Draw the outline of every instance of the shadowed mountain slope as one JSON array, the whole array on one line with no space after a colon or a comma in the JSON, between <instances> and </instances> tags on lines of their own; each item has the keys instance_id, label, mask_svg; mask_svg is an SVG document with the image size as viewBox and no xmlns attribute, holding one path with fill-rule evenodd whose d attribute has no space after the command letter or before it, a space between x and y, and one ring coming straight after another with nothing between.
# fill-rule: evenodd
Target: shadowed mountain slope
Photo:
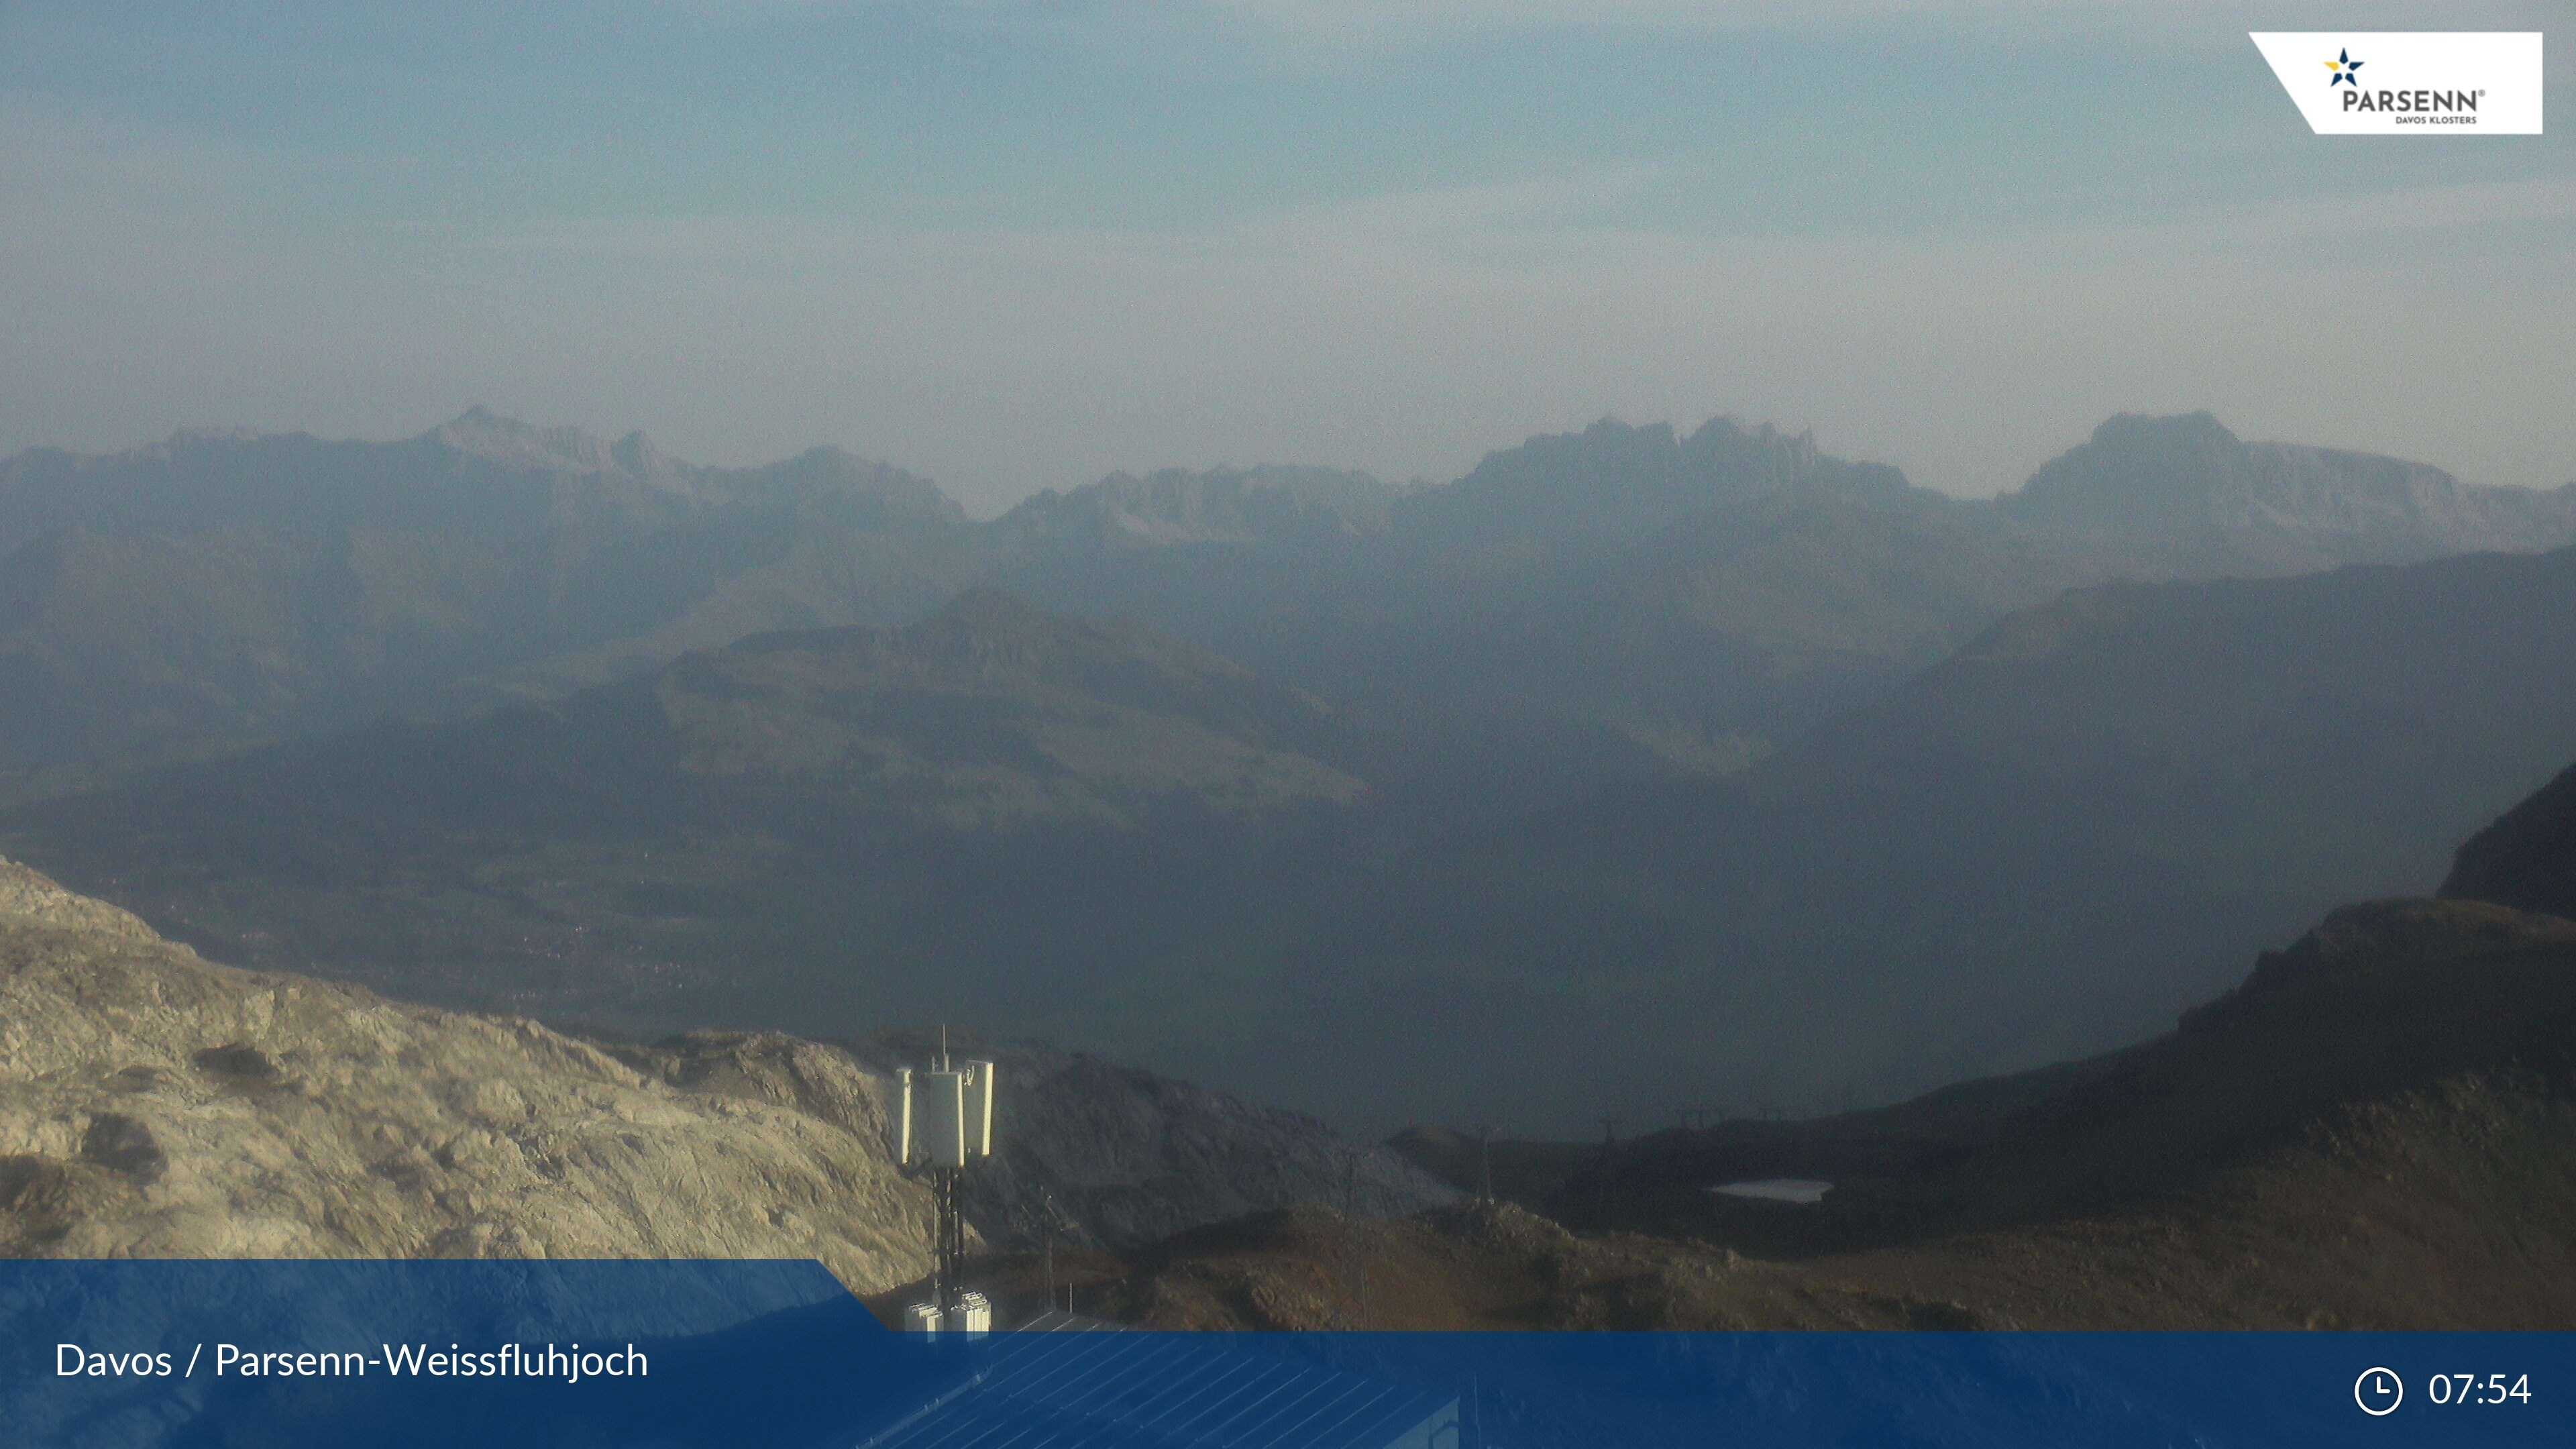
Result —
<instances>
[{"instance_id":1,"label":"shadowed mountain slope","mask_svg":"<svg viewBox=\"0 0 2576 1449\"><path fill-rule=\"evenodd\" d=\"M1891 1108L1802 1122L1742 1121L1563 1151L1575 1166L1547 1210L1575 1230L1511 1204L1471 1204L1396 1223L1350 1222L1316 1211L1267 1214L1194 1231L1104 1268L1080 1291L1102 1311L1156 1326L1203 1328L2192 1328L2567 1329L2576 1318L2576 924L2478 904L2414 900L2345 908L2163 1036L2116 1053L2007 1079L1964 1083ZM1714 1186L1783 1177L1831 1183L1810 1206L1717 1194Z\"/></svg>"},{"instance_id":2,"label":"shadowed mountain slope","mask_svg":"<svg viewBox=\"0 0 2576 1449\"><path fill-rule=\"evenodd\" d=\"M2441 892L2445 896L2497 902L2522 909L2576 919L2576 767L2572 767L2462 846Z\"/></svg>"},{"instance_id":3,"label":"shadowed mountain slope","mask_svg":"<svg viewBox=\"0 0 2576 1449\"><path fill-rule=\"evenodd\" d=\"M1637 540L1694 514L1785 494L1820 494L1890 502L1910 492L1901 472L1883 465L1848 462L1819 452L1812 435L1786 436L1767 426L1749 430L1721 417L1683 438L1668 424L1632 426L1605 419L1580 433L1541 437L1488 455L1468 474L1446 487L1419 492L1397 503L1392 528L1446 577L1553 552Z\"/></svg>"},{"instance_id":4,"label":"shadowed mountain slope","mask_svg":"<svg viewBox=\"0 0 2576 1449\"><path fill-rule=\"evenodd\" d=\"M954 589L946 554L963 544L964 514L926 481L825 448L763 469L703 469L666 459L638 434L614 443L502 420L479 409L417 438L382 445L287 436L181 435L162 445L101 458L35 451L0 462L0 769L171 753L268 734L306 732L384 712L444 708L497 695L519 669L558 689L763 628L917 614Z\"/></svg>"},{"instance_id":5,"label":"shadowed mountain slope","mask_svg":"<svg viewBox=\"0 0 2576 1449\"><path fill-rule=\"evenodd\" d=\"M1135 626L1090 624L1037 611L993 591L976 589L913 626L768 635L682 659L651 682L670 768L701 781L738 781L748 788L786 789L862 812L904 810L965 825L1004 824L1021 817L1092 815L1122 822L1159 797L1185 793L1218 810L1319 798L1347 802L1362 786L1299 750L1327 747L1330 712L1313 698L1270 685L1229 661ZM569 707L574 714L614 717L621 701L594 695Z\"/></svg>"},{"instance_id":6,"label":"shadowed mountain slope","mask_svg":"<svg viewBox=\"0 0 2576 1449\"><path fill-rule=\"evenodd\" d=\"M1519 1070L1456 1103L1505 1123L1567 1123L1561 1083L1590 1083L1598 1113L1665 1121L1681 1103L1814 1111L2092 1051L2132 1037L2225 985L2227 967L2346 898L2430 889L2460 841L2562 767L2576 733L2576 633L2532 626L2576 611L2576 550L2264 580L2102 586L2017 615L1914 681L1728 781L1606 792L1496 828L1482 823L1393 863L1310 953L1340 969L1298 978L1266 1018L1333 1081L1395 1073L1439 1041L1514 1060ZM1373 1006L1355 1020L1342 1003L1364 980ZM1407 1090L1428 1101L1433 1073L1406 1070Z\"/></svg>"},{"instance_id":7,"label":"shadowed mountain slope","mask_svg":"<svg viewBox=\"0 0 2576 1449\"><path fill-rule=\"evenodd\" d=\"M1880 1243L2116 1208L2191 1191L2234 1165L2298 1143L2334 1115L2474 1075L2549 1094L2576 1084L2576 923L2474 902L2394 900L2340 908L2286 950L2265 953L2238 987L2183 1014L2178 1028L2133 1047L2008 1078L1968 1082L1898 1106L1801 1123L1745 1123L1655 1134L1596 1161L1557 1193L1553 1205L1575 1223L1778 1228L1769 1248L1803 1252ZM1833 1181L1829 1212L1786 1214L1708 1193L1709 1185L1766 1177ZM2576 1138L2558 1151L2576 1168Z\"/></svg>"},{"instance_id":8,"label":"shadowed mountain slope","mask_svg":"<svg viewBox=\"0 0 2576 1449\"><path fill-rule=\"evenodd\" d=\"M723 1023L851 1032L880 1021L948 1017L1031 1034L1078 1012L1118 1013L1133 991L1176 1002L1200 942L1276 912L1297 920L1311 907L1292 889L1328 852L1366 785L1328 760L1332 713L1202 650L1141 629L1048 616L992 592L970 592L916 625L761 635L549 706L515 705L450 725L377 725L171 771L126 788L20 806L1 829L54 869L108 883L211 952L285 969L320 960L389 991L654 1032Z\"/></svg>"},{"instance_id":9,"label":"shadowed mountain slope","mask_svg":"<svg viewBox=\"0 0 2576 1449\"><path fill-rule=\"evenodd\" d=\"M1172 468L1143 476L1122 473L1064 492L1048 489L1013 507L989 530L993 546L1006 550L1079 556L1194 545L1257 544L1296 547L1382 532L1404 490L1364 473L1297 467L1258 467L1246 470L1221 468L1197 473Z\"/></svg>"}]
</instances>

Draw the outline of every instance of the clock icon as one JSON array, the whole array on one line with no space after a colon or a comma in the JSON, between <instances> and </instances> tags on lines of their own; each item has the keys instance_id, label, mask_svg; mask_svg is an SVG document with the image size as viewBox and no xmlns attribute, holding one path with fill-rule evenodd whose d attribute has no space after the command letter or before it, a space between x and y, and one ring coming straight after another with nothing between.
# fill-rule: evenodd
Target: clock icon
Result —
<instances>
[{"instance_id":1,"label":"clock icon","mask_svg":"<svg viewBox=\"0 0 2576 1449\"><path fill-rule=\"evenodd\" d=\"M2363 1372L2355 1382L2354 1397L2357 1405L2366 1414L2379 1418L2394 1412L2403 1399L2403 1384L2395 1372L2385 1367L2373 1367Z\"/></svg>"}]
</instances>

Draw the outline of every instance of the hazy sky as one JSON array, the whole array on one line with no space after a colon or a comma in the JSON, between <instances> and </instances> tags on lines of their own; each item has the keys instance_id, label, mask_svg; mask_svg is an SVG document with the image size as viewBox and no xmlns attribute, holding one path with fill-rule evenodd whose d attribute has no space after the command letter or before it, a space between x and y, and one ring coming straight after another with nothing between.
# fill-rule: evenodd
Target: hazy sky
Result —
<instances>
[{"instance_id":1,"label":"hazy sky","mask_svg":"<svg viewBox=\"0 0 2576 1449\"><path fill-rule=\"evenodd\" d=\"M825 440L931 474L979 510L1121 468L1295 460L1447 479L1489 449L1598 418L1772 420L1963 494L2009 486L2113 411L2211 408L2243 434L2402 453L2482 481L2554 484L2576 478L2576 173L2567 37L2550 36L2550 137L2313 138L2244 34L2247 29L2548 29L2561 4L1792 3L994 0L197 5L0 4L0 446L124 447L185 426L234 424L382 438L417 432L471 404L613 434L638 426L684 457L752 462Z\"/></svg>"}]
</instances>

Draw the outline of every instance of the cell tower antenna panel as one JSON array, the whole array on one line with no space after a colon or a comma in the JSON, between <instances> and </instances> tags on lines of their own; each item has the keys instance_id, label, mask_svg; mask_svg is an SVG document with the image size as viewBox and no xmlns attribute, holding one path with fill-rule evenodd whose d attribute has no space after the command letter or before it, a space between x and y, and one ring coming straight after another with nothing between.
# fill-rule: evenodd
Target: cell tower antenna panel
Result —
<instances>
[{"instance_id":1,"label":"cell tower antenna panel","mask_svg":"<svg viewBox=\"0 0 2576 1449\"><path fill-rule=\"evenodd\" d=\"M990 1060L954 1064L946 1051L944 1026L941 1054L936 1068L898 1070L897 1166L906 1176L926 1179L933 1203L932 1271L929 1302L908 1309L907 1327L922 1333L962 1332L972 1336L990 1328L990 1303L963 1287L966 1241L960 1186L970 1159L992 1155L996 1068Z\"/></svg>"},{"instance_id":2,"label":"cell tower antenna panel","mask_svg":"<svg viewBox=\"0 0 2576 1449\"><path fill-rule=\"evenodd\" d=\"M910 1164L913 1153L913 1071L908 1068L898 1069L898 1124L896 1138L895 1164L900 1169Z\"/></svg>"},{"instance_id":3,"label":"cell tower antenna panel","mask_svg":"<svg viewBox=\"0 0 2576 1449\"><path fill-rule=\"evenodd\" d=\"M964 1109L965 1151L972 1156L988 1157L992 1154L996 1067L989 1059L965 1063Z\"/></svg>"},{"instance_id":4,"label":"cell tower antenna panel","mask_svg":"<svg viewBox=\"0 0 2576 1449\"><path fill-rule=\"evenodd\" d=\"M968 1157L968 1125L966 1107L966 1073L955 1071L930 1071L917 1074L915 1081L916 1110L915 1135L922 1145L925 1163L932 1168L960 1168Z\"/></svg>"}]
</instances>

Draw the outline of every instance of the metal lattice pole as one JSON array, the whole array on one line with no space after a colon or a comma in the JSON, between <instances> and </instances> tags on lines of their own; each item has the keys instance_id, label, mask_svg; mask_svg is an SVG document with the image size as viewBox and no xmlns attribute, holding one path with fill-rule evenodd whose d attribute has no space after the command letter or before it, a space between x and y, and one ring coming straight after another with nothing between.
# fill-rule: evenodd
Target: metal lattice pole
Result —
<instances>
[{"instance_id":1,"label":"metal lattice pole","mask_svg":"<svg viewBox=\"0 0 2576 1449\"><path fill-rule=\"evenodd\" d=\"M961 1171L946 1168L935 1173L933 1187L938 1217L934 1260L933 1301L942 1313L957 1307L962 1294L965 1251L964 1230L960 1199Z\"/></svg>"}]
</instances>

